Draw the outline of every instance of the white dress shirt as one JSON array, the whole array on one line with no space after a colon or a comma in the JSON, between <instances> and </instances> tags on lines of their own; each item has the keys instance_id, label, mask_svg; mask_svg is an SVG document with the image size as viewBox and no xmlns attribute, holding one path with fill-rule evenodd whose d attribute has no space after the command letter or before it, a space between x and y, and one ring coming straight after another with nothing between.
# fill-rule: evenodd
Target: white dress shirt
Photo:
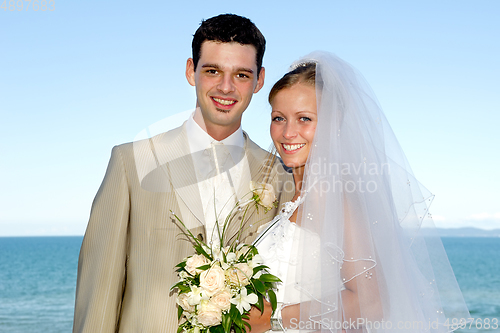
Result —
<instances>
[{"instance_id":1,"label":"white dress shirt","mask_svg":"<svg viewBox=\"0 0 500 333\"><path fill-rule=\"evenodd\" d=\"M188 137L188 141L195 168L205 220L205 224L207 240L203 240L208 244L211 240L215 242L218 238L217 230L214 230L216 221L216 215L221 228L227 216L235 206L237 201L243 198L237 198L237 192L241 185L246 186L240 183L242 179L249 179L250 171L244 149L245 145L245 140L241 126L232 134L222 141L218 141L213 138L196 123L191 114L186 123L186 130ZM242 177L243 172L247 173L248 177Z\"/></svg>"}]
</instances>

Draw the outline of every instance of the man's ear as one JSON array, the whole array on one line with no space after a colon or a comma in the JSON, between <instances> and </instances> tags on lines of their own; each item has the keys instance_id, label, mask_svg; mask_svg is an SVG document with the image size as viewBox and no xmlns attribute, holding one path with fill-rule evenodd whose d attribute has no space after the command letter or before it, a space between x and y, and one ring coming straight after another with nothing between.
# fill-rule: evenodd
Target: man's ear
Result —
<instances>
[{"instance_id":1,"label":"man's ear","mask_svg":"<svg viewBox=\"0 0 500 333\"><path fill-rule=\"evenodd\" d=\"M189 58L187 61L186 66L186 70L185 74L188 82L189 82L190 85L195 86L195 71L194 62L192 58Z\"/></svg>"},{"instance_id":2,"label":"man's ear","mask_svg":"<svg viewBox=\"0 0 500 333\"><path fill-rule=\"evenodd\" d=\"M254 90L254 93L256 93L262 88L264 84L265 74L265 68L263 67L262 66L257 80L257 84Z\"/></svg>"}]
</instances>

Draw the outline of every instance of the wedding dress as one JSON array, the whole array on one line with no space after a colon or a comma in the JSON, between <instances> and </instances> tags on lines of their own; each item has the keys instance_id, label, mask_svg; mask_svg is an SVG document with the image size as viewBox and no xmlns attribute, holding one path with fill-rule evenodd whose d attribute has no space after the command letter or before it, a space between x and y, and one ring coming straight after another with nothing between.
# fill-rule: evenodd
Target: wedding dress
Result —
<instances>
[{"instance_id":1,"label":"wedding dress","mask_svg":"<svg viewBox=\"0 0 500 333\"><path fill-rule=\"evenodd\" d=\"M264 262L269 268L270 273L280 278L282 282L277 284L276 296L279 304L285 303L285 290L287 290L286 305L296 304L301 301L300 290L293 288L298 255L298 247L292 246L307 232L295 223L290 221L290 217L304 200L304 196L296 198L297 200L285 203L279 214L272 221L265 225L259 231L259 235L254 243L258 250ZM291 329L286 332L298 332L300 331ZM315 238L311 233L310 237Z\"/></svg>"},{"instance_id":2,"label":"wedding dress","mask_svg":"<svg viewBox=\"0 0 500 333\"><path fill-rule=\"evenodd\" d=\"M292 201L285 203L279 214L270 222L262 226L259 231L259 235L254 243L258 250L264 262L269 268L270 273L280 278L282 282L277 284L277 288L276 295L278 304L282 304L283 307L310 300L302 295L301 291L296 282L296 273L299 255L299 248L296 246L300 239L307 239L308 243L317 245L316 250L311 255L318 256L320 248L318 235L302 228L294 222L290 221L290 218L304 200L305 194ZM292 320L291 327L298 326L298 322ZM287 329L287 332L299 332L299 330L291 329Z\"/></svg>"},{"instance_id":3,"label":"wedding dress","mask_svg":"<svg viewBox=\"0 0 500 333\"><path fill-rule=\"evenodd\" d=\"M278 289L276 293L277 301L281 303L284 301L284 287L283 283L288 283L285 281L290 281L289 285L293 284L295 272L294 268L297 265L298 249L293 247L294 241L297 242L304 230L289 220L291 216L303 201L303 197L299 197L297 200L285 203L283 208L280 212L269 224L265 225L265 229L259 233L257 240L254 244L257 248L264 262L270 269L270 273L280 278L284 282L277 285ZM288 299L291 303L300 301L299 295L299 291L293 292L294 288L285 288L292 290L293 295L289 295Z\"/></svg>"}]
</instances>

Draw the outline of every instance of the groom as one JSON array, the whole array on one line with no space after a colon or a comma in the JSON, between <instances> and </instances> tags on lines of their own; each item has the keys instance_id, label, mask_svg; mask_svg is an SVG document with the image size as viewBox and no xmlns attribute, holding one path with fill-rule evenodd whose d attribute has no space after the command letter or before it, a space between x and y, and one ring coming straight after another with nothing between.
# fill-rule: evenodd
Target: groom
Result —
<instances>
[{"instance_id":1,"label":"groom","mask_svg":"<svg viewBox=\"0 0 500 333\"><path fill-rule=\"evenodd\" d=\"M114 147L105 177L93 203L91 214L79 257L75 312L73 332L176 332L178 324L175 297L168 289L177 281L174 266L193 252L192 245L180 237L180 229L171 221L173 211L198 238L208 242L214 233L216 212L224 211L225 203L234 203L248 193L251 180L261 181L263 161L268 157L267 153L252 142L241 128L241 118L253 95L261 89L264 83L264 70L262 63L266 39L249 19L226 13L204 21L193 37L193 57L187 60L186 76L189 83L196 87L197 107L193 115L180 127L148 139ZM290 201L294 191L282 192L283 186L292 180L277 162L272 168L265 168L267 182L273 185L280 202ZM254 239L257 227L275 216L275 209L266 213L260 208L250 218L242 232L242 241L249 243ZM259 314L249 320L258 327L258 320L268 323Z\"/></svg>"}]
</instances>

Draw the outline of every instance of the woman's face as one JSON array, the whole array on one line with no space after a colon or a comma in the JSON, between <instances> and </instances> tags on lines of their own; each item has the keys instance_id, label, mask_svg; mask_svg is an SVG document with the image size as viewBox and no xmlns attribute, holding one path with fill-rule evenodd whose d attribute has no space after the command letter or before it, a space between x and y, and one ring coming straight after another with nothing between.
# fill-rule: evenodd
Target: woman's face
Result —
<instances>
[{"instance_id":1,"label":"woman's face","mask_svg":"<svg viewBox=\"0 0 500 333\"><path fill-rule=\"evenodd\" d=\"M317 114L316 95L315 88L309 85L298 83L291 87L283 89L277 93L271 103L272 109L271 119L272 119L270 130L273 142L285 165L289 167L303 169L308 157L310 149L314 136L317 123Z\"/></svg>"}]
</instances>

